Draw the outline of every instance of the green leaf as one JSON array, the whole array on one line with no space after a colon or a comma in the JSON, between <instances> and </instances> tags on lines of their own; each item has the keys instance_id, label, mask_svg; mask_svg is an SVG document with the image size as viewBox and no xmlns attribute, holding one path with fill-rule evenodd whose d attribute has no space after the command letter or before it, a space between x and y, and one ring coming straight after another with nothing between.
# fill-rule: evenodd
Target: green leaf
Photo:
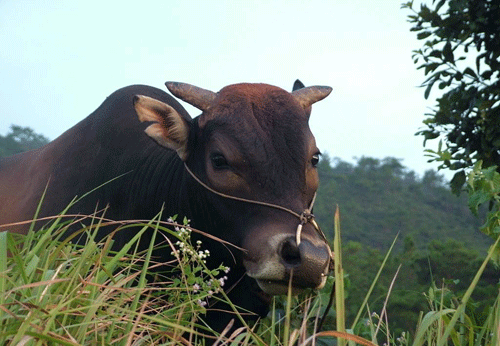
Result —
<instances>
[{"instance_id":1,"label":"green leaf","mask_svg":"<svg viewBox=\"0 0 500 346\"><path fill-rule=\"evenodd\" d=\"M454 55L452 49L450 41L448 41L445 45L443 49L443 56L445 61L450 62L453 64L455 63L454 59Z\"/></svg>"},{"instance_id":2,"label":"green leaf","mask_svg":"<svg viewBox=\"0 0 500 346\"><path fill-rule=\"evenodd\" d=\"M478 215L478 207L482 204L490 200L490 194L488 194L482 191L477 191L472 193L469 196L468 202L469 208L473 213L473 214Z\"/></svg>"},{"instance_id":3,"label":"green leaf","mask_svg":"<svg viewBox=\"0 0 500 346\"><path fill-rule=\"evenodd\" d=\"M423 31L425 32L421 32L417 34L417 39L422 40L420 39L424 39L430 36L432 33L428 31Z\"/></svg>"},{"instance_id":4,"label":"green leaf","mask_svg":"<svg viewBox=\"0 0 500 346\"><path fill-rule=\"evenodd\" d=\"M424 95L425 99L428 99L429 95L433 85L436 81L438 79L437 77L432 80L428 82L426 89L424 93Z\"/></svg>"},{"instance_id":5,"label":"green leaf","mask_svg":"<svg viewBox=\"0 0 500 346\"><path fill-rule=\"evenodd\" d=\"M429 55L429 57L432 57L441 58L441 56L442 54L440 50L433 50Z\"/></svg>"},{"instance_id":6,"label":"green leaf","mask_svg":"<svg viewBox=\"0 0 500 346\"><path fill-rule=\"evenodd\" d=\"M436 12L440 10L439 9L443 6L446 1L447 0L441 0L436 6L435 10Z\"/></svg>"},{"instance_id":7,"label":"green leaf","mask_svg":"<svg viewBox=\"0 0 500 346\"><path fill-rule=\"evenodd\" d=\"M464 171L463 170L456 173L455 174L450 182L450 186L454 194L459 195L466 180L466 176Z\"/></svg>"},{"instance_id":8,"label":"green leaf","mask_svg":"<svg viewBox=\"0 0 500 346\"><path fill-rule=\"evenodd\" d=\"M469 75L474 78L477 79L477 76L474 70L469 67L468 67L464 70L463 74L465 74Z\"/></svg>"},{"instance_id":9,"label":"green leaf","mask_svg":"<svg viewBox=\"0 0 500 346\"><path fill-rule=\"evenodd\" d=\"M484 72L481 75L482 78L485 79L489 79L493 73L493 71L492 70L488 70Z\"/></svg>"},{"instance_id":10,"label":"green leaf","mask_svg":"<svg viewBox=\"0 0 500 346\"><path fill-rule=\"evenodd\" d=\"M436 70L441 64L436 62L434 63L430 63L425 66L425 75L426 75L430 72L432 72Z\"/></svg>"}]
</instances>

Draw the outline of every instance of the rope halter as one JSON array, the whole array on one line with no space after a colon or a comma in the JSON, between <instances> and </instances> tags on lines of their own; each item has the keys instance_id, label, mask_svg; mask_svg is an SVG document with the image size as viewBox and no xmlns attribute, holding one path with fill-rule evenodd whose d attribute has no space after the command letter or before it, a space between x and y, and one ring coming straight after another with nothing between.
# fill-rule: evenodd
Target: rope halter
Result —
<instances>
[{"instance_id":1,"label":"rope halter","mask_svg":"<svg viewBox=\"0 0 500 346\"><path fill-rule=\"evenodd\" d=\"M189 168L185 162L184 164L186 171L203 187L209 191L219 196L237 201L258 205L264 206L284 211L294 216L300 220L296 230L296 243L298 247L301 242L301 235L303 226L308 223L311 223L317 233L327 246L330 257L331 265L333 264L333 256L326 237L317 223L313 214L312 213L312 209L317 195L316 191L308 208L307 208L300 214L288 208L278 205L270 203L247 199L229 195L222 193L213 189L200 180Z\"/></svg>"}]
</instances>

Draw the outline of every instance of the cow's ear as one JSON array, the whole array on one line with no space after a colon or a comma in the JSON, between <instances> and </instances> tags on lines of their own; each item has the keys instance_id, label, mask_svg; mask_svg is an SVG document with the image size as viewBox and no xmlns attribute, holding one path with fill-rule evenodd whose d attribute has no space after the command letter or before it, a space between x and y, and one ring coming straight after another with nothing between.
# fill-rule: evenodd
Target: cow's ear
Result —
<instances>
[{"instance_id":1,"label":"cow's ear","mask_svg":"<svg viewBox=\"0 0 500 346\"><path fill-rule=\"evenodd\" d=\"M298 90L303 88L306 86L298 79L294 82L292 91Z\"/></svg>"},{"instance_id":2,"label":"cow's ear","mask_svg":"<svg viewBox=\"0 0 500 346\"><path fill-rule=\"evenodd\" d=\"M177 151L180 158L184 161L187 159L188 155L187 145L190 126L190 123L172 107L165 103L149 97L140 95L134 96L134 106L141 122L147 121L153 123L145 129L146 134L155 140L159 144L163 146Z\"/></svg>"},{"instance_id":3,"label":"cow's ear","mask_svg":"<svg viewBox=\"0 0 500 346\"><path fill-rule=\"evenodd\" d=\"M298 79L294 82L293 86L292 91L294 91L305 88L305 85ZM311 106L307 106L309 107L305 107L304 109L307 116L309 118L311 114L312 108Z\"/></svg>"}]
</instances>

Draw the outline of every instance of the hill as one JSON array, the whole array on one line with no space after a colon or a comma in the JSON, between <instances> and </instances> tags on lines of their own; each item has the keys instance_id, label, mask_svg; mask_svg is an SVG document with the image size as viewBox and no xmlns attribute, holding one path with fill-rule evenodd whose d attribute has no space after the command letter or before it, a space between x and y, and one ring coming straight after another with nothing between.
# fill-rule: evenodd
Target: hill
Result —
<instances>
[{"instance_id":1,"label":"hill","mask_svg":"<svg viewBox=\"0 0 500 346\"><path fill-rule=\"evenodd\" d=\"M491 244L491 240L478 231L484 219L473 216L468 208L465 194L458 196L452 194L443 177L432 170L427 171L421 178L414 172L403 166L399 159L389 157L382 159L363 157L357 160L355 165L325 155L319 165L320 185L314 213L331 240L333 229L333 215L336 205L340 206L341 226L344 241L352 240L383 250L389 247L397 234L400 233L400 239L411 237L419 249L426 248L431 240L444 240L452 238L464 243L469 248L482 252Z\"/></svg>"}]
</instances>

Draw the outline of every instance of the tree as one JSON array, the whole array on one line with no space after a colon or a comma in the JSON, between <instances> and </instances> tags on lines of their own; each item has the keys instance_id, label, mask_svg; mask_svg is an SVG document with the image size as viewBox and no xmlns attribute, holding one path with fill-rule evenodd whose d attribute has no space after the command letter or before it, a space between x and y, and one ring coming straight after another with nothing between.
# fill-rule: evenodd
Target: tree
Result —
<instances>
[{"instance_id":1,"label":"tree","mask_svg":"<svg viewBox=\"0 0 500 346\"><path fill-rule=\"evenodd\" d=\"M403 4L403 8L409 9L414 13L408 16L409 22L413 24L411 31L416 31L418 40L425 40L423 47L413 51L414 64L420 64L417 69L423 69L427 78L422 85L425 89L424 95L427 100L434 84L444 91L437 99L437 103L424 121L425 128L416 134L424 136L424 146L426 141L438 138L444 140L445 148L440 145L437 151L427 150L433 161L442 162L440 167L456 171L450 185L457 194L465 183L465 170L481 159L484 167L500 164L500 2L488 0L433 0L431 6L422 4L419 11L413 9L413 1Z\"/></svg>"},{"instance_id":2,"label":"tree","mask_svg":"<svg viewBox=\"0 0 500 346\"><path fill-rule=\"evenodd\" d=\"M10 132L3 136L0 135L0 157L8 156L16 154L22 152L35 149L40 147L48 143L49 141L46 137L40 134L37 134L34 130L29 127L23 127L16 125L10 125Z\"/></svg>"}]
</instances>

